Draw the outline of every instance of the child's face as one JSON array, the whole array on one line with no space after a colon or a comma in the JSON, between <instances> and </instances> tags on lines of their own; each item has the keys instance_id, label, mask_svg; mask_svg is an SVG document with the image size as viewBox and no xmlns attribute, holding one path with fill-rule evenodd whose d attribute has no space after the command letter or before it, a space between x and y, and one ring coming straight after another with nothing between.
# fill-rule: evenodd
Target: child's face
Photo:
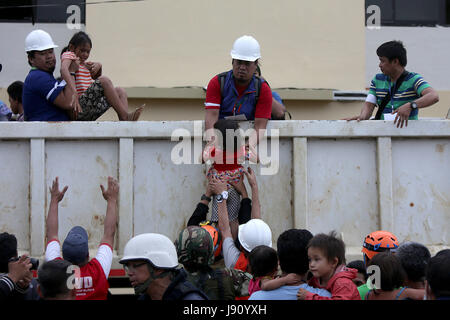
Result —
<instances>
[{"instance_id":1,"label":"child's face","mask_svg":"<svg viewBox=\"0 0 450 320\"><path fill-rule=\"evenodd\" d=\"M311 247L308 250L309 268L314 277L321 278L325 277L327 278L331 277L334 272L337 265L337 257L334 261L329 261L321 249L317 248Z\"/></svg>"},{"instance_id":2,"label":"child's face","mask_svg":"<svg viewBox=\"0 0 450 320\"><path fill-rule=\"evenodd\" d=\"M10 104L10 108L14 114L18 114L19 112L19 104L18 100L16 100L12 98L10 97L12 96L8 96Z\"/></svg>"},{"instance_id":3,"label":"child's face","mask_svg":"<svg viewBox=\"0 0 450 320\"><path fill-rule=\"evenodd\" d=\"M82 63L86 61L89 57L91 49L91 47L88 42L83 44L75 48L74 51L75 55L80 58L80 60Z\"/></svg>"}]
</instances>

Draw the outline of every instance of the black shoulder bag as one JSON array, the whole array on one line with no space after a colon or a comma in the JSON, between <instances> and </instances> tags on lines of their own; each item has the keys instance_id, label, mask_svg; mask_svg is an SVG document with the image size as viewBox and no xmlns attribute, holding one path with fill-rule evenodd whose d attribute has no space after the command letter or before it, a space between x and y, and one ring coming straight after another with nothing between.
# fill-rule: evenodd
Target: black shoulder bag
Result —
<instances>
[{"instance_id":1,"label":"black shoulder bag","mask_svg":"<svg viewBox=\"0 0 450 320\"><path fill-rule=\"evenodd\" d=\"M380 120L381 118L381 116L385 108L391 97L391 92L388 92L386 96L384 98L381 103L378 107L378 110L374 119L376 120ZM397 80L395 84L394 90L392 91L392 95L396 95L395 94L405 78L408 74L409 72L405 70L402 74Z\"/></svg>"}]
</instances>

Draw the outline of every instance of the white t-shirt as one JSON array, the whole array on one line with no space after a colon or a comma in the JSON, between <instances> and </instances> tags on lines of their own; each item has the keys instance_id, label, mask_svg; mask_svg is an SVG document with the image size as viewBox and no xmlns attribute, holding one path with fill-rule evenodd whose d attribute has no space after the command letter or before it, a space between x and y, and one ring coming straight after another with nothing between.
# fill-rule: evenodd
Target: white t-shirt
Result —
<instances>
[{"instance_id":1,"label":"white t-shirt","mask_svg":"<svg viewBox=\"0 0 450 320\"><path fill-rule=\"evenodd\" d=\"M234 268L235 265L239 258L241 252L236 246L232 238L228 237L224 239L222 246L222 252L224 259L225 266L228 268Z\"/></svg>"}]
</instances>

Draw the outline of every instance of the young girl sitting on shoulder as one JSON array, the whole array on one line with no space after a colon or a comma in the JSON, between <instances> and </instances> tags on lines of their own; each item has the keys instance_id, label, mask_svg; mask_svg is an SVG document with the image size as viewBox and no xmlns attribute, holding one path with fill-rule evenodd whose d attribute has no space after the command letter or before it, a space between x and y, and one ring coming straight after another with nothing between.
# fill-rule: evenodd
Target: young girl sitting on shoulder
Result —
<instances>
[{"instance_id":1,"label":"young girl sitting on shoulder","mask_svg":"<svg viewBox=\"0 0 450 320\"><path fill-rule=\"evenodd\" d=\"M298 282L299 280L299 276L293 273L287 275L282 277L277 276L278 272L278 257L276 252L273 248L263 245L261 245L254 248L249 255L249 262L250 272L253 276L249 283L249 295L256 291L263 290L267 291L277 289L285 285Z\"/></svg>"}]
</instances>

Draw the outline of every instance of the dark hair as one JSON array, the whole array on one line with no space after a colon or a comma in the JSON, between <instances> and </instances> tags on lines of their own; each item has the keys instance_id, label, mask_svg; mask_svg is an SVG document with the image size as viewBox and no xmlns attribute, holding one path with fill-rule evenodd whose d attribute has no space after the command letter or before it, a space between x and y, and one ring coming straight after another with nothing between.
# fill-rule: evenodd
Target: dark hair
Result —
<instances>
[{"instance_id":1,"label":"dark hair","mask_svg":"<svg viewBox=\"0 0 450 320\"><path fill-rule=\"evenodd\" d=\"M68 46L65 46L61 51L61 55L69 50Z\"/></svg>"},{"instance_id":2,"label":"dark hair","mask_svg":"<svg viewBox=\"0 0 450 320\"><path fill-rule=\"evenodd\" d=\"M18 255L17 248L17 238L12 234L6 233L8 232L4 232L0 234L0 272L3 273L7 273L8 271L8 260L13 257L15 257Z\"/></svg>"},{"instance_id":3,"label":"dark hair","mask_svg":"<svg viewBox=\"0 0 450 320\"><path fill-rule=\"evenodd\" d=\"M303 229L290 229L283 232L279 237L277 241L277 251L281 270L286 273L306 274L309 268L309 265L307 251L307 244L313 236L310 231Z\"/></svg>"},{"instance_id":4,"label":"dark hair","mask_svg":"<svg viewBox=\"0 0 450 320\"><path fill-rule=\"evenodd\" d=\"M32 64L30 60L31 58L32 60L35 56L35 54L36 50L32 50L34 51L29 51L27 52L28 62L29 65L32 66Z\"/></svg>"},{"instance_id":5,"label":"dark hair","mask_svg":"<svg viewBox=\"0 0 450 320\"><path fill-rule=\"evenodd\" d=\"M431 257L430 252L427 247L422 244L414 242L408 242L399 246L396 252L396 255L400 260L409 280L416 282L425 280L426 267Z\"/></svg>"},{"instance_id":6,"label":"dark hair","mask_svg":"<svg viewBox=\"0 0 450 320\"><path fill-rule=\"evenodd\" d=\"M379 57L387 57L390 62L394 60L394 59L398 59L399 62L401 66L405 67L407 64L407 54L406 50L401 41L389 41L379 46L376 52Z\"/></svg>"},{"instance_id":7,"label":"dark hair","mask_svg":"<svg viewBox=\"0 0 450 320\"><path fill-rule=\"evenodd\" d=\"M92 42L90 38L87 33L83 32L84 31L80 31L74 34L69 42L69 45L73 45L76 48L86 43L88 43L92 49Z\"/></svg>"},{"instance_id":8,"label":"dark hair","mask_svg":"<svg viewBox=\"0 0 450 320\"><path fill-rule=\"evenodd\" d=\"M22 81L15 81L8 86L7 91L9 95L12 99L17 101L20 103L22 103L22 99L23 83Z\"/></svg>"},{"instance_id":9,"label":"dark hair","mask_svg":"<svg viewBox=\"0 0 450 320\"><path fill-rule=\"evenodd\" d=\"M239 125L237 121L233 120L219 119L214 125L214 129L220 131L223 140L222 143L223 150L225 151L231 147L232 146L227 146L227 134L231 131L232 131L234 135L233 140L234 147L234 151L235 153L238 149L238 142L239 144L238 136L235 135L237 130L239 129Z\"/></svg>"},{"instance_id":10,"label":"dark hair","mask_svg":"<svg viewBox=\"0 0 450 320\"><path fill-rule=\"evenodd\" d=\"M450 296L450 249L445 249L440 251L433 257L429 261L426 273L426 279L429 285L432 292L436 297L445 296Z\"/></svg>"},{"instance_id":11,"label":"dark hair","mask_svg":"<svg viewBox=\"0 0 450 320\"><path fill-rule=\"evenodd\" d=\"M310 240L308 244L308 248L317 248L321 250L329 262L336 258L339 260L337 265L346 264L345 253L345 245L341 238L337 238L336 231L332 231L329 235L322 233L315 236Z\"/></svg>"},{"instance_id":12,"label":"dark hair","mask_svg":"<svg viewBox=\"0 0 450 320\"><path fill-rule=\"evenodd\" d=\"M252 250L248 256L249 263L253 277L260 277L265 276L271 273L278 268L278 258L276 250L268 246L261 245L256 247Z\"/></svg>"},{"instance_id":13,"label":"dark hair","mask_svg":"<svg viewBox=\"0 0 450 320\"><path fill-rule=\"evenodd\" d=\"M373 257L369 264L369 265L377 265L380 269L380 281L381 289L385 291L391 291L404 286L404 282L406 278L406 273L403 268L400 261L396 256L396 255L390 252L381 252Z\"/></svg>"},{"instance_id":14,"label":"dark hair","mask_svg":"<svg viewBox=\"0 0 450 320\"><path fill-rule=\"evenodd\" d=\"M364 275L364 279L367 280L368 276L366 271L366 267L365 266L364 261L360 260L355 260L350 262L346 265L348 268L352 268L355 269L360 273Z\"/></svg>"},{"instance_id":15,"label":"dark hair","mask_svg":"<svg viewBox=\"0 0 450 320\"><path fill-rule=\"evenodd\" d=\"M44 263L38 270L38 282L40 285L41 291L44 298L56 298L63 295L66 295L70 290L68 286L67 281L71 274L67 272L68 267L72 265L71 263L65 260L56 259Z\"/></svg>"}]
</instances>

